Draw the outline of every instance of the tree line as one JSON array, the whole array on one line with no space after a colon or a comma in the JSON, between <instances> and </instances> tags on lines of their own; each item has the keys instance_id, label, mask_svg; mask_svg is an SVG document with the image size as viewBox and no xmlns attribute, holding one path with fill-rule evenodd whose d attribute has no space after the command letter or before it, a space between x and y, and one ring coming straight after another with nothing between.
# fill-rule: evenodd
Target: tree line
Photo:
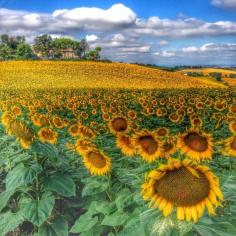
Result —
<instances>
[{"instance_id":1,"label":"tree line","mask_svg":"<svg viewBox=\"0 0 236 236\"><path fill-rule=\"evenodd\" d=\"M46 34L38 36L34 39L33 46L27 43L24 36L10 36L6 34L2 34L0 37L0 60L9 60L22 59L26 60L35 59L61 59L65 58L63 53L68 49L73 54L73 58L89 60L99 60L100 58L101 47L97 47L93 50L89 50L89 45L85 39L79 40L81 41L74 40L70 38L57 38L53 39L51 36ZM69 58L70 56L66 57Z\"/></svg>"}]
</instances>

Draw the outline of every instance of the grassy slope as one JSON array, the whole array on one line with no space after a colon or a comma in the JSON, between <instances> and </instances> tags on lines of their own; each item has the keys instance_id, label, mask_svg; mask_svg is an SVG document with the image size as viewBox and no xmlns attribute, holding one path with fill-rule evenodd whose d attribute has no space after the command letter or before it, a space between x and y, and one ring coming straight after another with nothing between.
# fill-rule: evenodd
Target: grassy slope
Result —
<instances>
[{"instance_id":1,"label":"grassy slope","mask_svg":"<svg viewBox=\"0 0 236 236\"><path fill-rule=\"evenodd\" d=\"M203 78L194 78L185 76L178 72L169 72L156 69L148 68L136 65L132 65L123 63L82 62L56 61L13 61L11 62L0 62L1 71L0 72L0 88L7 89L38 88L42 89L47 88L109 88L142 89L187 88L200 88L213 87L218 88L223 86L222 84Z\"/></svg>"}]
</instances>

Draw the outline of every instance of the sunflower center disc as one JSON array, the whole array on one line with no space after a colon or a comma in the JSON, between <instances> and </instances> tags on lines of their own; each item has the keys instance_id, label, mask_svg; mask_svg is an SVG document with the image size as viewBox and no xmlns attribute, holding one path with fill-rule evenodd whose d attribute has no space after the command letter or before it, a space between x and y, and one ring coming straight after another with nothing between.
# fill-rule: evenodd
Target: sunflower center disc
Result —
<instances>
[{"instance_id":1,"label":"sunflower center disc","mask_svg":"<svg viewBox=\"0 0 236 236\"><path fill-rule=\"evenodd\" d=\"M157 151L158 145L155 139L151 136L143 136L139 138L139 142L143 150L147 153L151 155L155 153Z\"/></svg>"},{"instance_id":2,"label":"sunflower center disc","mask_svg":"<svg viewBox=\"0 0 236 236\"><path fill-rule=\"evenodd\" d=\"M118 132L124 131L126 130L128 125L127 126L127 121L125 119L121 118L115 118L112 122L112 127Z\"/></svg>"},{"instance_id":3,"label":"sunflower center disc","mask_svg":"<svg viewBox=\"0 0 236 236\"><path fill-rule=\"evenodd\" d=\"M198 203L207 197L209 193L210 188L208 179L206 177L202 172L197 170L199 177L194 176L187 168L181 167L180 169L169 171L160 179L155 183L155 189L158 194L162 197L170 202L179 206L192 206Z\"/></svg>"},{"instance_id":4,"label":"sunflower center disc","mask_svg":"<svg viewBox=\"0 0 236 236\"><path fill-rule=\"evenodd\" d=\"M202 152L206 151L208 147L208 143L207 138L202 136L197 133L191 133L187 134L184 138L184 141L187 146L191 149L198 152Z\"/></svg>"},{"instance_id":5,"label":"sunflower center disc","mask_svg":"<svg viewBox=\"0 0 236 236\"><path fill-rule=\"evenodd\" d=\"M88 155L89 162L94 166L98 168L102 168L106 166L106 161L104 157L99 153L94 152L90 152Z\"/></svg>"},{"instance_id":6,"label":"sunflower center disc","mask_svg":"<svg viewBox=\"0 0 236 236\"><path fill-rule=\"evenodd\" d=\"M234 138L231 144L231 148L234 150L236 150L236 138Z\"/></svg>"}]
</instances>

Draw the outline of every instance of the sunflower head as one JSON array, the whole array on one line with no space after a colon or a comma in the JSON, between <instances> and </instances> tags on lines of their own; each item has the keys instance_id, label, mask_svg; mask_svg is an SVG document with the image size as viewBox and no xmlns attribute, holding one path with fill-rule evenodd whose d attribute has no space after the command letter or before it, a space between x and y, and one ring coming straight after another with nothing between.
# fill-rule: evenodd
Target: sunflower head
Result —
<instances>
[{"instance_id":1,"label":"sunflower head","mask_svg":"<svg viewBox=\"0 0 236 236\"><path fill-rule=\"evenodd\" d=\"M48 142L52 144L55 144L57 141L58 134L54 131L49 128L44 127L46 128L41 128L38 133L39 138L41 142L46 143L44 142Z\"/></svg>"},{"instance_id":2,"label":"sunflower head","mask_svg":"<svg viewBox=\"0 0 236 236\"><path fill-rule=\"evenodd\" d=\"M219 206L220 204L219 200L223 200L223 196L220 190L218 178L210 171L208 167L197 165L188 160L181 161L176 159L171 159L167 165L162 165L156 170L150 172L142 187L142 194L145 200L149 200L154 207L158 208L163 212L164 216L170 215L176 206L177 218L180 220L185 220L189 221L192 220L196 222L203 214L206 207L210 216L215 214L214 206Z\"/></svg>"},{"instance_id":3,"label":"sunflower head","mask_svg":"<svg viewBox=\"0 0 236 236\"><path fill-rule=\"evenodd\" d=\"M154 132L146 131L148 130L144 130L139 133L135 134L133 138L134 146L137 148L138 152L144 160L148 162L152 162L156 160L160 155L161 152L160 147L159 140Z\"/></svg>"},{"instance_id":4,"label":"sunflower head","mask_svg":"<svg viewBox=\"0 0 236 236\"><path fill-rule=\"evenodd\" d=\"M134 145L133 145L131 137L125 134L121 134L117 135L116 141L116 145L120 148L123 153L128 156L132 156L134 155L136 151Z\"/></svg>"},{"instance_id":5,"label":"sunflower head","mask_svg":"<svg viewBox=\"0 0 236 236\"><path fill-rule=\"evenodd\" d=\"M228 155L229 156L236 157L236 136L233 136L229 138L225 141L224 150L224 154Z\"/></svg>"},{"instance_id":6,"label":"sunflower head","mask_svg":"<svg viewBox=\"0 0 236 236\"><path fill-rule=\"evenodd\" d=\"M208 160L212 158L212 140L211 135L203 132L201 132L196 129L190 129L184 133L179 136L177 144L178 148L180 148L182 154L186 154L188 157L193 159L197 161L208 159Z\"/></svg>"},{"instance_id":7,"label":"sunflower head","mask_svg":"<svg viewBox=\"0 0 236 236\"><path fill-rule=\"evenodd\" d=\"M83 157L83 161L85 166L89 171L92 175L104 175L108 173L110 171L111 167L111 159L105 155L105 154L98 150L93 148L91 148L85 153Z\"/></svg>"},{"instance_id":8,"label":"sunflower head","mask_svg":"<svg viewBox=\"0 0 236 236\"><path fill-rule=\"evenodd\" d=\"M112 119L111 119L109 123L109 127L112 133L116 135L116 134L121 133L126 133L128 131L129 125L127 119L123 117L116 117Z\"/></svg>"}]
</instances>

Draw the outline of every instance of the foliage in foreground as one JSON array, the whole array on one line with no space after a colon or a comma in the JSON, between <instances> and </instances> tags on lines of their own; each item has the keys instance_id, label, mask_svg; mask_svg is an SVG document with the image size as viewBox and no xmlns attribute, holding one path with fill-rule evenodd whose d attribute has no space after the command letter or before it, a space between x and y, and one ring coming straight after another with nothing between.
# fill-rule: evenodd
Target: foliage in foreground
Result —
<instances>
[{"instance_id":1,"label":"foliage in foreground","mask_svg":"<svg viewBox=\"0 0 236 236\"><path fill-rule=\"evenodd\" d=\"M69 90L55 91L51 90L37 91L31 90L32 94L10 91L1 93L2 122L0 144L1 189L0 198L0 227L2 236L13 230L15 234L37 236L79 234L83 236L106 235L138 235L142 236L157 235L235 235L236 211L235 183L236 179L235 142L236 122L235 124L236 100L233 91L221 90L221 95L213 90L138 91L116 90ZM205 165L220 179L220 188L225 198L213 212L205 211L198 221L194 222L193 214L183 220L176 218L176 208L164 217L159 205L151 209L148 199L144 201L141 189L149 173L153 178L153 170L162 169L172 158L183 160L193 160L197 165ZM195 181L200 173L192 170ZM170 148L165 149L167 143L172 144ZM214 213L216 216L209 217L208 213Z\"/></svg>"}]
</instances>

